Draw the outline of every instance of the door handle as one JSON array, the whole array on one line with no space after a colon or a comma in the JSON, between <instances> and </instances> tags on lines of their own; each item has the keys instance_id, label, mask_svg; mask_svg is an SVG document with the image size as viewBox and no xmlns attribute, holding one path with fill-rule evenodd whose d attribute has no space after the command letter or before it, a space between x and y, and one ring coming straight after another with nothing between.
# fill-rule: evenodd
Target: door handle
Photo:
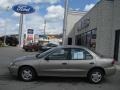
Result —
<instances>
[{"instance_id":1,"label":"door handle","mask_svg":"<svg viewBox=\"0 0 120 90\"><path fill-rule=\"evenodd\" d=\"M89 64L94 64L94 62L90 62Z\"/></svg>"},{"instance_id":2,"label":"door handle","mask_svg":"<svg viewBox=\"0 0 120 90\"><path fill-rule=\"evenodd\" d=\"M67 63L62 63L63 65L67 65Z\"/></svg>"}]
</instances>

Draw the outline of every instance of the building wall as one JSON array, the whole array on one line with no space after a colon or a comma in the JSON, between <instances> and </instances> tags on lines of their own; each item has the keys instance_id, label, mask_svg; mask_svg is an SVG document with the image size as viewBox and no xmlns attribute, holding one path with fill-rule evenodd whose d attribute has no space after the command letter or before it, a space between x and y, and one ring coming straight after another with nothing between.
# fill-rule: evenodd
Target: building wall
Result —
<instances>
[{"instance_id":1,"label":"building wall","mask_svg":"<svg viewBox=\"0 0 120 90\"><path fill-rule=\"evenodd\" d=\"M85 15L85 12L71 11L69 11L67 17L67 24L66 33L66 37L72 37L73 33L75 35L73 28L75 23ZM67 38L65 38L64 43L65 45L68 44ZM71 35L71 33L72 33L72 34Z\"/></svg>"},{"instance_id":2,"label":"building wall","mask_svg":"<svg viewBox=\"0 0 120 90\"><path fill-rule=\"evenodd\" d=\"M113 29L114 27L113 33L113 37L116 37L115 36L115 34L114 34L116 30L120 30L120 0L114 0L114 18L113 16L114 20L114 24ZM119 49L118 47L119 52L118 57L118 61L120 61L120 39L119 40ZM113 40L113 42L115 42L115 38ZM119 37L120 38L120 34Z\"/></svg>"},{"instance_id":3,"label":"building wall","mask_svg":"<svg viewBox=\"0 0 120 90\"><path fill-rule=\"evenodd\" d=\"M114 0L114 30L116 30L120 29L120 0Z\"/></svg>"},{"instance_id":4,"label":"building wall","mask_svg":"<svg viewBox=\"0 0 120 90\"><path fill-rule=\"evenodd\" d=\"M112 17L113 12L112 8L113 10L113 2L111 1L106 1L104 0L100 2L92 9L81 19L80 20L77 25L77 29L81 28L80 27L81 22L88 18L90 19L90 21L89 26L79 30L80 31L76 30L75 34L76 33L75 35L79 35L78 34L86 32L94 29L97 28L97 33L96 44L97 42L96 46L96 50L97 52L105 55L106 56L112 56L111 49L112 31L111 33L113 26L112 27L113 23L113 17Z\"/></svg>"},{"instance_id":5,"label":"building wall","mask_svg":"<svg viewBox=\"0 0 120 90\"><path fill-rule=\"evenodd\" d=\"M115 51L115 32L118 30L120 30L120 0L102 0L96 4L93 8L80 19L77 21L68 35L69 38L70 36L74 39L72 40L75 41L75 37L83 33L85 33L92 30L97 29L96 40L96 46L95 50L102 55L108 56L110 57L114 57L114 54L117 53L113 51ZM120 62L120 39L119 40L119 46L118 51L119 49L118 59ZM90 22L87 22L87 26L83 26L83 24L86 24L85 20L87 20ZM72 43L74 45L75 43L76 42ZM119 39L120 37L120 36L119 34Z\"/></svg>"},{"instance_id":6,"label":"building wall","mask_svg":"<svg viewBox=\"0 0 120 90\"><path fill-rule=\"evenodd\" d=\"M98 29L97 34L96 44L97 42L96 47L96 51L101 54L107 56L113 57L113 51L114 53L113 49L114 47L112 46L112 42L110 41L112 41L114 37L112 37L113 23L113 14L112 16L113 12L113 1L104 1L106 0L102 1L98 6L97 11L97 21L98 19L97 24L97 31Z\"/></svg>"}]
</instances>

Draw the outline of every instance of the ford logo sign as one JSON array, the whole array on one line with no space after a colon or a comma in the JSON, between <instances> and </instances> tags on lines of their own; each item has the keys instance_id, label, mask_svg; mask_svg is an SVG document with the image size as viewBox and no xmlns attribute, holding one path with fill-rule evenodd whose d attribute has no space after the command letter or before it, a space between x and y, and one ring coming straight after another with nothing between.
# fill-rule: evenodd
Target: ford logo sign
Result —
<instances>
[{"instance_id":1,"label":"ford logo sign","mask_svg":"<svg viewBox=\"0 0 120 90\"><path fill-rule=\"evenodd\" d=\"M16 12L23 14L27 14L35 12L35 10L32 6L21 4L19 4L12 7L12 9Z\"/></svg>"}]
</instances>

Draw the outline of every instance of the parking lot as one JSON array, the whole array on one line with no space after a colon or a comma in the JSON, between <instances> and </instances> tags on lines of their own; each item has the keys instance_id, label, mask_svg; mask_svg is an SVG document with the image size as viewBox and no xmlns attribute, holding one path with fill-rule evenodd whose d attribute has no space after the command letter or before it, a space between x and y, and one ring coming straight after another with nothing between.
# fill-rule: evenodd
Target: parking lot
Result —
<instances>
[{"instance_id":1,"label":"parking lot","mask_svg":"<svg viewBox=\"0 0 120 90\"><path fill-rule=\"evenodd\" d=\"M30 55L38 53L36 52L26 52L23 50L17 47L2 47L4 48L0 48L0 90L120 90L120 72L118 69L115 75L107 78L100 84L92 84L88 83L86 79L84 78L67 78L51 77L39 77L36 81L30 82L24 82L19 80L15 77L13 77L10 75L7 67L12 60L17 57L19 57L25 55Z\"/></svg>"}]
</instances>

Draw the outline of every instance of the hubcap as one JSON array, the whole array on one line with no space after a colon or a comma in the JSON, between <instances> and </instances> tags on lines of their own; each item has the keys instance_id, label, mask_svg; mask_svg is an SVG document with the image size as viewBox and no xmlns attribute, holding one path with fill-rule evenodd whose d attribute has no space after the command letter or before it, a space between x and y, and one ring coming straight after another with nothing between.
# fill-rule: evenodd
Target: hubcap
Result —
<instances>
[{"instance_id":1,"label":"hubcap","mask_svg":"<svg viewBox=\"0 0 120 90\"><path fill-rule=\"evenodd\" d=\"M101 81L102 77L101 73L99 72L96 72L92 73L91 77L92 81L96 83L100 81Z\"/></svg>"},{"instance_id":2,"label":"hubcap","mask_svg":"<svg viewBox=\"0 0 120 90\"><path fill-rule=\"evenodd\" d=\"M22 71L22 77L24 80L28 80L32 79L32 71L28 69L26 69Z\"/></svg>"}]
</instances>

